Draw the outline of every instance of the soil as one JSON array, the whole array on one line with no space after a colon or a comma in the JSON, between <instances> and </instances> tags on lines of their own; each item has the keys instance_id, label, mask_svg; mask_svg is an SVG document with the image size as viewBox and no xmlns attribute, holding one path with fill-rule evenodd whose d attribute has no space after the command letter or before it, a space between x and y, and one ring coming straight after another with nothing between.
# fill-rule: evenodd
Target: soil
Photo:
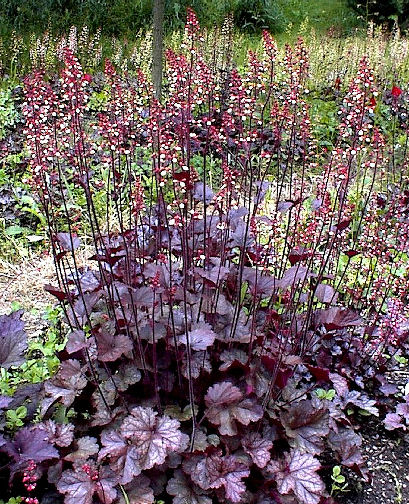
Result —
<instances>
[{"instance_id":1,"label":"soil","mask_svg":"<svg viewBox=\"0 0 409 504\"><path fill-rule=\"evenodd\" d=\"M367 460L367 465L371 473L372 480L370 484L363 483L357 476L350 474L348 481L347 491L341 495L334 496L338 504L409 504L409 435L402 433L390 433L383 428L381 422L370 421L362 428L361 433L364 439L362 450Z\"/></svg>"},{"instance_id":2,"label":"soil","mask_svg":"<svg viewBox=\"0 0 409 504\"><path fill-rule=\"evenodd\" d=\"M382 420L383 416L380 418L368 417L368 421L361 423L361 428L359 432L363 437L362 452L366 460L367 466L370 472L371 483L366 483L351 471L348 476L344 470L343 473L347 478L348 485L345 492L334 495L337 504L409 504L409 431L405 432L401 430L389 431L385 429ZM409 381L409 370L392 372L387 381L395 384L401 392L407 389Z\"/></svg>"}]
</instances>

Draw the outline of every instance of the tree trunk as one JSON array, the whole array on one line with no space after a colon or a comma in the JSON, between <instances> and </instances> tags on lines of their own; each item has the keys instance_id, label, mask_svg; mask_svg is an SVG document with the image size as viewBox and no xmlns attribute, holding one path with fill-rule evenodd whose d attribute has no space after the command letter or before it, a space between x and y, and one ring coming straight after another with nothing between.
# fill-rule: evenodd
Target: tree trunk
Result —
<instances>
[{"instance_id":1,"label":"tree trunk","mask_svg":"<svg viewBox=\"0 0 409 504\"><path fill-rule=\"evenodd\" d=\"M164 31L163 27L164 21L164 0L153 0L153 38L152 61L152 78L154 87L155 97L160 100L162 88L163 60L163 37Z\"/></svg>"}]
</instances>

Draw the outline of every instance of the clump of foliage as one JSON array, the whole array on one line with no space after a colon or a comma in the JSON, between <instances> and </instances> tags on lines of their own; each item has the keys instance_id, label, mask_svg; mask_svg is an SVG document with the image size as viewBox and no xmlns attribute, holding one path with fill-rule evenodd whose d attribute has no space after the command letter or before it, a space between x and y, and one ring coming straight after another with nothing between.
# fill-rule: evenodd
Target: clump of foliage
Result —
<instances>
[{"instance_id":1,"label":"clump of foliage","mask_svg":"<svg viewBox=\"0 0 409 504\"><path fill-rule=\"evenodd\" d=\"M395 22L397 22L406 29L407 27L407 16L409 12L409 0L365 0L361 1L353 0L348 0L348 5L358 12L360 16L367 21L372 20L379 23L388 23L391 25Z\"/></svg>"},{"instance_id":2,"label":"clump of foliage","mask_svg":"<svg viewBox=\"0 0 409 504\"><path fill-rule=\"evenodd\" d=\"M87 25L93 34L100 28L105 35L129 36L142 29L149 29L152 21L152 1L144 0L133 2L126 0L71 0L64 2L57 0L26 0L23 4L18 0L0 0L0 30L7 33L13 29L21 33L29 27L37 33L49 28L54 32L68 31L73 23L79 26ZM180 0L176 2L164 1L165 17L165 31L171 31L177 29L183 29L187 8L192 7L196 10L203 25L208 27L222 24L225 17L230 13L234 15L238 28L250 32L258 31L262 28L277 29L284 29L286 21L276 1L268 0L260 0L249 2L245 2L234 0L222 0L216 3L209 0Z\"/></svg>"},{"instance_id":3,"label":"clump of foliage","mask_svg":"<svg viewBox=\"0 0 409 504\"><path fill-rule=\"evenodd\" d=\"M70 49L64 49L64 66L58 81L48 81L41 70L26 77L24 115L33 185L46 217L58 280L57 285L45 288L59 299L69 330L57 373L38 387L29 409L21 392L0 397L0 408L12 411L0 437L3 484L32 504L47 491L50 498L64 498L64 504L184 502L203 504L218 502L329 504L334 502L322 479L322 466L328 458L368 478L355 426L360 415L381 415L388 405L378 400L389 386L383 372L407 346L409 324L407 250L409 238L408 217L407 154L391 152L374 121L379 95L366 57L339 103L339 119L332 149L321 149L312 131L307 101L308 54L301 39L279 59L274 39L265 31L263 56L250 52L244 72L231 68L219 76L200 51L202 37L196 16L189 10L184 42L179 53L168 50L164 103L155 101L150 84L141 71L134 78L120 75L109 60L104 68L108 98L96 118L88 113L92 81ZM4 342L0 364L5 367L20 363L27 345L18 315L2 318ZM82 229L90 231L95 269L78 267ZM85 207L81 217L68 203L72 186L83 195ZM95 197L105 190L105 218L99 216ZM391 106L396 107L405 94L392 91ZM212 166L223 172L222 179L213 180ZM408 411L402 406L395 413L400 419ZM406 135L406 123L396 125Z\"/></svg>"},{"instance_id":4,"label":"clump of foliage","mask_svg":"<svg viewBox=\"0 0 409 504\"><path fill-rule=\"evenodd\" d=\"M10 89L0 90L0 140L4 138L7 130L14 125L18 117L18 113L15 106Z\"/></svg>"}]
</instances>

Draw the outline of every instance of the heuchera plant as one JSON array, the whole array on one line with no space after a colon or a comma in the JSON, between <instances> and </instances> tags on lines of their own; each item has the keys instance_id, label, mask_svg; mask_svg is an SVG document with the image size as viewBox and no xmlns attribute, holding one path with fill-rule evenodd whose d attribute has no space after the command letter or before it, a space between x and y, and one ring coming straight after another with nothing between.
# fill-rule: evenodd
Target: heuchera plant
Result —
<instances>
[{"instance_id":1,"label":"heuchera plant","mask_svg":"<svg viewBox=\"0 0 409 504\"><path fill-rule=\"evenodd\" d=\"M196 16L189 10L184 46L178 54L168 50L165 99L158 103L144 74L120 76L108 60L104 77L112 95L97 119L88 113L87 104L92 77L84 73L74 54L66 48L59 82L50 82L40 70L26 78L24 112L33 183L46 215L59 285L45 287L61 301L69 331L59 370L42 388L30 417L36 420L15 434L5 430L0 442L12 485L32 476L36 486L27 491L26 503L46 490L63 496L65 504L153 503L157 499L176 504L247 503L330 504L320 472L328 457L366 476L359 439L349 409L379 415L378 403L364 392L369 382L376 388L386 385L382 373L388 357L407 340L407 317L403 303L408 292L401 271L408 239L407 192L383 187L388 158L382 133L374 126L375 86L366 58L340 105L338 140L331 152L318 152L311 130L305 90L308 76L308 55L301 39L279 60L273 39L265 32L263 56L250 52L248 65L243 73L232 67L220 77L199 51L201 36ZM15 342L0 349L1 366L17 364L25 347L17 315L3 320L5 340ZM96 268L81 267L77 253L84 233L94 249L90 256ZM81 214L69 199L74 187L85 203ZM317 388L335 390L335 394L320 399ZM10 398L0 397L0 408L10 408ZM21 392L20 404L28 397Z\"/></svg>"}]
</instances>

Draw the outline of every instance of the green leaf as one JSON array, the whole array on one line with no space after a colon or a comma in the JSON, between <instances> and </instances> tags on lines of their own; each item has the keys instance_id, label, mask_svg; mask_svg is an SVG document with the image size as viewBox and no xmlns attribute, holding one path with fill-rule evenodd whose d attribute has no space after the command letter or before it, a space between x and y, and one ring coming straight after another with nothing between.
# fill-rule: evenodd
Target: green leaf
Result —
<instances>
[{"instance_id":1,"label":"green leaf","mask_svg":"<svg viewBox=\"0 0 409 504\"><path fill-rule=\"evenodd\" d=\"M16 225L12 225L14 226L10 226L5 229L5 234L8 236L14 236L22 234L28 230L27 228Z\"/></svg>"},{"instance_id":2,"label":"green leaf","mask_svg":"<svg viewBox=\"0 0 409 504\"><path fill-rule=\"evenodd\" d=\"M333 467L333 476L339 476L341 472L341 470L340 465L339 467L338 465Z\"/></svg>"}]
</instances>

